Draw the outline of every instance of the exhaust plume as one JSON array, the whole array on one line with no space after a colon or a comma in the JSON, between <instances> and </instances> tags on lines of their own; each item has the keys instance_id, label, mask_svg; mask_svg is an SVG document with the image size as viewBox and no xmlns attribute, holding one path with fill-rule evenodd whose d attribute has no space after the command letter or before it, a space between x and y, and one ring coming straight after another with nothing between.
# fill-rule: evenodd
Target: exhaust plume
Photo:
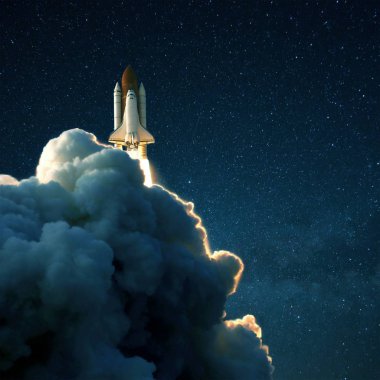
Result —
<instances>
[{"instance_id":1,"label":"exhaust plume","mask_svg":"<svg viewBox=\"0 0 380 380\"><path fill-rule=\"evenodd\" d=\"M94 135L78 129L65 132L48 143L43 151L34 177L19 181L7 175L0 176L0 378L7 380L21 379L32 380L150 380L271 379L272 368L267 349L261 342L261 331L252 315L233 321L225 321L224 306L228 295L236 291L243 268L241 260L232 253L225 251L210 253L206 231L191 205L159 186L147 187L138 162L120 150L98 143Z\"/></svg>"}]
</instances>

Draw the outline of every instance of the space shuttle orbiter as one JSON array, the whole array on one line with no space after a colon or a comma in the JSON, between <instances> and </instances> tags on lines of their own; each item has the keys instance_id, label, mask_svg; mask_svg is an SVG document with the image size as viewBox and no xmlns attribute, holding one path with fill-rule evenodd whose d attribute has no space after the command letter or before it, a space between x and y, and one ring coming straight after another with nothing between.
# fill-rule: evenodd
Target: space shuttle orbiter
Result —
<instances>
[{"instance_id":1,"label":"space shuttle orbiter","mask_svg":"<svg viewBox=\"0 0 380 380\"><path fill-rule=\"evenodd\" d=\"M143 159L147 159L147 145L155 142L154 137L146 130L146 96L145 89L142 82L138 88L137 78L130 64L124 71L122 77L122 85L121 90L117 81L114 91L114 129L109 138L109 142L121 149L125 148L128 152L136 158Z\"/></svg>"}]
</instances>

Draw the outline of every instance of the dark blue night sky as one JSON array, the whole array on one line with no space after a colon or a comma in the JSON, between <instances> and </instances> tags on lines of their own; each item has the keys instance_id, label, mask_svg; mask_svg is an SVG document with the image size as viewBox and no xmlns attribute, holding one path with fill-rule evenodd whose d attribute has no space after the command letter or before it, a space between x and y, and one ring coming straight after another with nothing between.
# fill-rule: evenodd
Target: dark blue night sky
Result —
<instances>
[{"instance_id":1,"label":"dark blue night sky","mask_svg":"<svg viewBox=\"0 0 380 380\"><path fill-rule=\"evenodd\" d=\"M158 181L193 203L207 226L212 249L229 249L243 258L246 268L239 290L230 300L227 315L234 317L246 313L254 313L263 329L264 343L269 345L275 368L275 380L380 379L379 345L380 223L380 110L379 101L380 45L379 4L375 1L338 1L188 1L162 5L158 2L97 2L1 1L0 6L0 136L1 140L0 171L20 178L33 175L43 145L66 129L78 127L94 133L104 143L113 127L113 88L127 64L131 64L146 87L148 128L157 140L149 153Z\"/></svg>"}]
</instances>

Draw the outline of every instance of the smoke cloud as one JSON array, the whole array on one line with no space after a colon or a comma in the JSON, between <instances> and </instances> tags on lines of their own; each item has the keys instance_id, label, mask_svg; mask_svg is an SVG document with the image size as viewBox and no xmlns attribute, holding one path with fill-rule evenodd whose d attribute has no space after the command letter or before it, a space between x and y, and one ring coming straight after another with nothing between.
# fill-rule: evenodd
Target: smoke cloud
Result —
<instances>
[{"instance_id":1,"label":"smoke cloud","mask_svg":"<svg viewBox=\"0 0 380 380\"><path fill-rule=\"evenodd\" d=\"M19 181L7 175L0 176L0 379L55 380L143 380L154 379L209 380L218 379L233 380L270 379L273 370L267 348L261 343L261 331L252 315L233 321L225 320L224 306L228 295L235 291L243 269L242 261L232 253L225 251L210 253L205 231L191 204L158 186L146 187L138 162L123 152L97 142L95 136L77 128L63 133L48 143L43 151L34 177Z\"/></svg>"}]
</instances>

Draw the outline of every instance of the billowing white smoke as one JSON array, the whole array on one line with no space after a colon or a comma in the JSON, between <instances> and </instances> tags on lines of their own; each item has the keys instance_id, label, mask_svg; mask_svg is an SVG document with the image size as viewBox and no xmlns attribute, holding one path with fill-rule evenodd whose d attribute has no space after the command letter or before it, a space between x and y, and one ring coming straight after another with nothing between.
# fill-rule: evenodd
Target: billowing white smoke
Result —
<instances>
[{"instance_id":1,"label":"billowing white smoke","mask_svg":"<svg viewBox=\"0 0 380 380\"><path fill-rule=\"evenodd\" d=\"M36 176L19 182L8 176L0 176L0 379L58 380L62 379L97 380L187 379L208 380L218 379L233 380L270 379L272 370L265 346L261 344L260 329L251 315L236 321L224 321L224 306L227 296L234 291L242 270L242 263L235 255L224 251L209 254L203 228L187 204L160 187L145 188L138 163L123 152L98 143L93 135L77 129L68 131L48 143L41 156Z\"/></svg>"}]
</instances>

